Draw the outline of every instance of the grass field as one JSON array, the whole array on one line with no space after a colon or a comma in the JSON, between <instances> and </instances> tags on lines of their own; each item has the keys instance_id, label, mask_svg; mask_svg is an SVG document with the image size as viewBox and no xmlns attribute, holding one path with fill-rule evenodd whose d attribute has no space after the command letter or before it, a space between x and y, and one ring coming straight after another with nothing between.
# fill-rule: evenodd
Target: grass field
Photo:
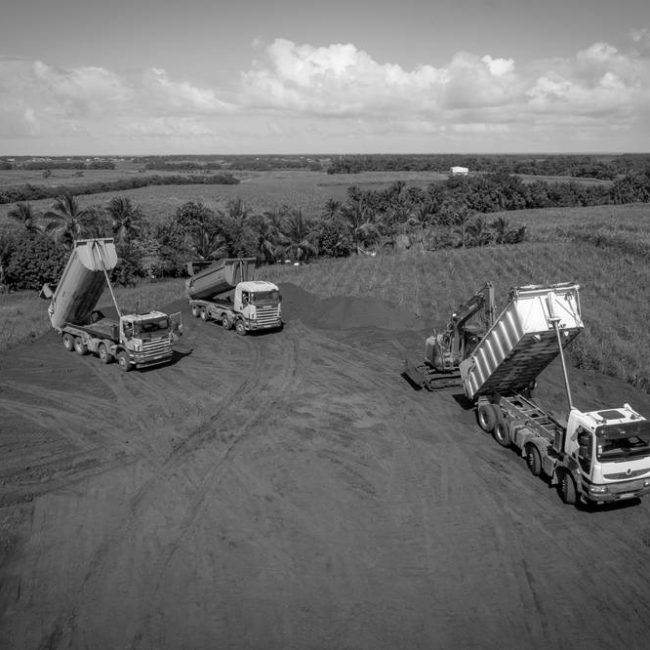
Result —
<instances>
[{"instance_id":1,"label":"grass field","mask_svg":"<svg viewBox=\"0 0 650 650\"><path fill-rule=\"evenodd\" d=\"M388 186L396 180L402 180L410 184L425 187L432 181L446 179L446 174L407 172L372 172L350 175L343 174L329 175L325 173L295 170L263 172L232 172L242 183L238 185L185 185L151 186L130 190L78 196L81 206L105 205L116 195L128 196L135 204L140 206L145 216L155 222L172 215L179 206L188 201L200 201L214 209L222 207L231 199L242 198L246 206L256 211L273 210L285 204L291 207L302 208L306 215L315 216L320 212L326 200L330 198L345 200L348 186L356 184L365 189L378 189ZM96 170L97 178L86 171L83 178L76 178L77 183L93 180L115 180L120 177L118 170ZM35 210L43 212L51 208L53 199L45 199L30 202ZM41 174L37 172L10 171L0 173L0 186L16 184L7 182L3 179L10 174ZM7 223L6 214L14 205L0 205L0 226ZM56 185L64 182L62 174L73 174L67 170L54 172L62 175L49 184Z\"/></svg>"}]
</instances>

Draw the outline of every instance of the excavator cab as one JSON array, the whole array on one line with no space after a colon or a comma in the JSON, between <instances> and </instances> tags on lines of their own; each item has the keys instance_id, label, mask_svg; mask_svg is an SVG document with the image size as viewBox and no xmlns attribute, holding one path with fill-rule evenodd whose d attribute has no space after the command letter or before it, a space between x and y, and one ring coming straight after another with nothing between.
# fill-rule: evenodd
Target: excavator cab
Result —
<instances>
[{"instance_id":1,"label":"excavator cab","mask_svg":"<svg viewBox=\"0 0 650 650\"><path fill-rule=\"evenodd\" d=\"M471 354L494 321L495 315L494 293L492 283L486 282L470 299L458 307L452 314L443 332L435 332L425 340L425 361L417 366L406 360L404 364L402 375L412 384L419 388L424 387L429 390L460 384L459 364ZM468 322L477 316L481 318L477 321Z\"/></svg>"}]
</instances>

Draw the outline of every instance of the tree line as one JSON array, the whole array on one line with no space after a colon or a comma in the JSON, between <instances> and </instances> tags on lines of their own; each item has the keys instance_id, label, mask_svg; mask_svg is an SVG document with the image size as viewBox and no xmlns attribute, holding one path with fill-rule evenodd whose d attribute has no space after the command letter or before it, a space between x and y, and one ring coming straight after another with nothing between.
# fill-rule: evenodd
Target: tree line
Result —
<instances>
[{"instance_id":1,"label":"tree line","mask_svg":"<svg viewBox=\"0 0 650 650\"><path fill-rule=\"evenodd\" d=\"M493 155L439 154L374 154L372 155L345 155L333 157L327 169L328 174L344 173L353 174L368 171L426 171L447 173L452 166L465 166L473 172L578 177L612 180L627 174L642 172L650 167L650 154L594 155L547 155L513 154Z\"/></svg>"},{"instance_id":2,"label":"tree line","mask_svg":"<svg viewBox=\"0 0 650 650\"><path fill-rule=\"evenodd\" d=\"M14 187L10 187L0 191L0 204L4 204L54 198L67 194L85 195L134 189L155 185L172 185L217 184L228 185L239 184L240 181L229 172L222 172L217 174L205 175L160 175L134 176L113 181L100 181L75 185L71 187L62 185L56 186L45 186L26 184Z\"/></svg>"}]
</instances>

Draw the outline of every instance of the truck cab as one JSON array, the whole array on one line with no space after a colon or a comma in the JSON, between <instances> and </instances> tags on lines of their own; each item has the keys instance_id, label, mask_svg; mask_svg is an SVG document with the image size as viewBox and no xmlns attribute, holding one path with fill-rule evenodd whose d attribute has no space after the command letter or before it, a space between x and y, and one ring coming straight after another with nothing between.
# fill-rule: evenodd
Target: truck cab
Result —
<instances>
[{"instance_id":1,"label":"truck cab","mask_svg":"<svg viewBox=\"0 0 650 650\"><path fill-rule=\"evenodd\" d=\"M117 353L117 360L121 367L125 364L141 367L158 364L172 356L171 346L176 339L177 333L182 332L182 325L180 321L180 313L169 315L159 311L153 311L146 314L132 314L122 315L119 321L119 345L126 354Z\"/></svg>"},{"instance_id":2,"label":"truck cab","mask_svg":"<svg viewBox=\"0 0 650 650\"><path fill-rule=\"evenodd\" d=\"M233 311L241 316L241 320L235 322L236 328L239 323L247 330L263 329L273 327L278 327L282 326L281 307L281 296L277 285L266 281L245 281L237 284L234 295Z\"/></svg>"},{"instance_id":3,"label":"truck cab","mask_svg":"<svg viewBox=\"0 0 650 650\"><path fill-rule=\"evenodd\" d=\"M621 407L584 413L572 408L568 419L563 451L572 468L576 486L585 501L608 502L642 496L650 491L650 422L631 408L628 403Z\"/></svg>"}]
</instances>

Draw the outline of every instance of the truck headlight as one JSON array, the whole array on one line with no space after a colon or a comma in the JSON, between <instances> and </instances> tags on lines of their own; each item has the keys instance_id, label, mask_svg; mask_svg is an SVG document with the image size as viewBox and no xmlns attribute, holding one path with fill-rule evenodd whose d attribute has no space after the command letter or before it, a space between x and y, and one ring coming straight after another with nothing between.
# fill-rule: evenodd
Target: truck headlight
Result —
<instances>
[{"instance_id":1,"label":"truck headlight","mask_svg":"<svg viewBox=\"0 0 650 650\"><path fill-rule=\"evenodd\" d=\"M650 479L645 479L644 482L644 487L646 487L650 486Z\"/></svg>"},{"instance_id":2,"label":"truck headlight","mask_svg":"<svg viewBox=\"0 0 650 650\"><path fill-rule=\"evenodd\" d=\"M601 494L606 493L609 491L607 486L603 485L590 485L589 488L589 492L597 494Z\"/></svg>"}]
</instances>

